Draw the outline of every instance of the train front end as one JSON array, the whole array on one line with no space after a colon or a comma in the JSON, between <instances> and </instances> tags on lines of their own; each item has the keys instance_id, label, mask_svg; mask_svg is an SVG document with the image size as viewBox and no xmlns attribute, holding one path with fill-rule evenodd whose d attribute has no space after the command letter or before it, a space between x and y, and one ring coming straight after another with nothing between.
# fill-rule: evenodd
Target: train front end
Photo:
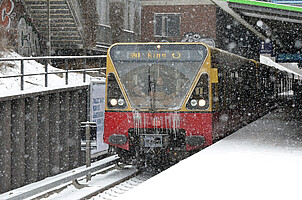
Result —
<instances>
[{"instance_id":1,"label":"train front end","mask_svg":"<svg viewBox=\"0 0 302 200\"><path fill-rule=\"evenodd\" d=\"M178 158L183 156L186 152L204 147L212 144L211 84L212 77L217 76L217 71L211 68L209 55L209 50L204 44L170 43L147 43L139 44L135 43L133 44L117 44L112 46L108 52L107 67L105 123L104 142L116 147L121 157L126 158L142 158L142 160L149 160L156 155L162 158Z\"/></svg>"}]
</instances>

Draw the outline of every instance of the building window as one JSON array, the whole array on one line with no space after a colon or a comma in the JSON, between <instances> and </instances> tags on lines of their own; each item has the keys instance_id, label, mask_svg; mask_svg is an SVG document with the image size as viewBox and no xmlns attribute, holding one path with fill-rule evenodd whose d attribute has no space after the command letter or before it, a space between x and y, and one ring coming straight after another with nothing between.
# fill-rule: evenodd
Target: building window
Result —
<instances>
[{"instance_id":1,"label":"building window","mask_svg":"<svg viewBox=\"0 0 302 200\"><path fill-rule=\"evenodd\" d=\"M180 36L180 14L155 14L155 27L154 25L155 31L155 36L160 37L167 37Z\"/></svg>"}]
</instances>

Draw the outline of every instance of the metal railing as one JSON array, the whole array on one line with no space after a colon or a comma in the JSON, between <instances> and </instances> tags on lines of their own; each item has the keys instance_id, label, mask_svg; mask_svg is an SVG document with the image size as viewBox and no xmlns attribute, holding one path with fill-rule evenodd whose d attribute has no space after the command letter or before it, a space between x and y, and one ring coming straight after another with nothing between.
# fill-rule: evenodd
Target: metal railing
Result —
<instances>
[{"instance_id":1,"label":"metal railing","mask_svg":"<svg viewBox=\"0 0 302 200\"><path fill-rule=\"evenodd\" d=\"M100 55L96 56L57 56L35 57L31 57L9 58L0 58L0 64L1 62L10 61L20 61L21 64L20 69L20 73L18 74L8 75L4 75L0 76L0 79L5 78L13 78L20 77L20 84L21 90L24 90L24 77L28 76L43 75L45 76L45 82L44 86L48 88L48 75L53 74L65 74L65 84L68 85L68 75L71 73L79 72L83 73L83 81L85 84L86 80L86 76L87 72L98 72L100 76L101 74L102 76L102 71L100 70L105 70L106 68L105 67L91 68L87 68L87 59L99 59L101 66L101 62L106 58L106 55ZM40 63L44 63L45 70L44 72L36 73L25 73L25 65L24 61L28 61L29 60L40 61ZM65 62L65 70L59 68L58 67L56 71L49 71L48 67L50 62L54 60L60 60ZM71 60L77 60L75 59L80 59L84 60L83 65L80 69L69 69L68 61Z\"/></svg>"}]
</instances>

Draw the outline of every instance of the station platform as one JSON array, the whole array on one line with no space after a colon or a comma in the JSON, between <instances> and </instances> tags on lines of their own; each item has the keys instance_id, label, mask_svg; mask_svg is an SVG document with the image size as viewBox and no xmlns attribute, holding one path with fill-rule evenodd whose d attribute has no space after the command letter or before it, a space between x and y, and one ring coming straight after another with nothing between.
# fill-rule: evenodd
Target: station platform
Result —
<instances>
[{"instance_id":1,"label":"station platform","mask_svg":"<svg viewBox=\"0 0 302 200\"><path fill-rule=\"evenodd\" d=\"M125 200L133 200L142 199L149 200L162 199L166 200L189 199L226 200L230 199L234 200L251 199L256 200L263 199L267 200L272 199L289 199L293 200L302 198L302 111L296 108L290 106L277 109L244 127L222 140L184 160L122 195L118 198Z\"/></svg>"}]
</instances>

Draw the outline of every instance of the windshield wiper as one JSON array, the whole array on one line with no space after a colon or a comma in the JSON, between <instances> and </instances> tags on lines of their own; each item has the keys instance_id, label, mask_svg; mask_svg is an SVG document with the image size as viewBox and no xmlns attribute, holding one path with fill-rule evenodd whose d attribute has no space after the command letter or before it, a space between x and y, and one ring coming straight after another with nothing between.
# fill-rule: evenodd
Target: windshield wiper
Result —
<instances>
[{"instance_id":1,"label":"windshield wiper","mask_svg":"<svg viewBox=\"0 0 302 200\"><path fill-rule=\"evenodd\" d=\"M151 111L154 111L155 109L155 82L151 80L151 69L149 65L148 72L148 94L150 103L150 107Z\"/></svg>"}]
</instances>

